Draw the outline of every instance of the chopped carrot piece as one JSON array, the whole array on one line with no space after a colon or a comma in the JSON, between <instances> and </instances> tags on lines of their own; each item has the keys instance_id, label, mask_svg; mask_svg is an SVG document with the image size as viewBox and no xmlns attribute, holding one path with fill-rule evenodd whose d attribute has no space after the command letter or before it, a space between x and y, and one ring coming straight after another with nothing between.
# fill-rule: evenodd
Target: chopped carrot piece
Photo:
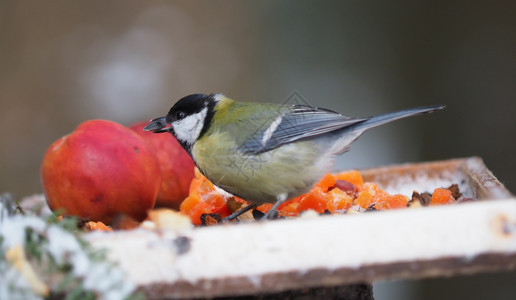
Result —
<instances>
[{"instance_id":1,"label":"chopped carrot piece","mask_svg":"<svg viewBox=\"0 0 516 300\"><path fill-rule=\"evenodd\" d=\"M329 193L331 197L328 200L326 204L326 209L328 209L331 213L335 213L336 211L349 209L349 208L353 202L353 197L352 197L347 193L339 189L334 189L329 192Z\"/></svg>"},{"instance_id":2,"label":"chopped carrot piece","mask_svg":"<svg viewBox=\"0 0 516 300\"><path fill-rule=\"evenodd\" d=\"M357 204L363 208L366 209L379 201L382 201L386 193L382 190L380 188L376 183L367 182L362 185L362 188L359 194L354 203Z\"/></svg>"},{"instance_id":3,"label":"chopped carrot piece","mask_svg":"<svg viewBox=\"0 0 516 300\"><path fill-rule=\"evenodd\" d=\"M270 203L266 203L264 204L263 204L257 207L256 209L263 213L267 213L272 207L274 205Z\"/></svg>"},{"instance_id":4,"label":"chopped carrot piece","mask_svg":"<svg viewBox=\"0 0 516 300\"><path fill-rule=\"evenodd\" d=\"M315 187L309 192L300 198L299 206L297 207L298 213L310 209L314 210L319 213L323 213L326 208L326 203L329 197L320 187Z\"/></svg>"},{"instance_id":5,"label":"chopped carrot piece","mask_svg":"<svg viewBox=\"0 0 516 300\"><path fill-rule=\"evenodd\" d=\"M334 187L336 183L336 179L335 178L332 174L328 173L315 185L321 188L324 192L327 192L330 188Z\"/></svg>"},{"instance_id":6,"label":"chopped carrot piece","mask_svg":"<svg viewBox=\"0 0 516 300\"><path fill-rule=\"evenodd\" d=\"M285 205L279 209L280 215L285 216L297 216L298 214L298 210L299 202L293 201L289 201L289 203L284 203L287 205Z\"/></svg>"},{"instance_id":7,"label":"chopped carrot piece","mask_svg":"<svg viewBox=\"0 0 516 300\"><path fill-rule=\"evenodd\" d=\"M432 199L430 203L430 205L434 205L447 204L454 203L455 201L450 190L441 188L436 188L433 193L432 195Z\"/></svg>"},{"instance_id":8,"label":"chopped carrot piece","mask_svg":"<svg viewBox=\"0 0 516 300\"><path fill-rule=\"evenodd\" d=\"M228 207L227 206L227 202L225 198L221 195L217 193L213 192L209 194L209 198L204 201L208 204L208 210L209 211L203 212L208 214L211 213L219 213L222 218L223 218L230 215L231 213Z\"/></svg>"},{"instance_id":9,"label":"chopped carrot piece","mask_svg":"<svg viewBox=\"0 0 516 300\"><path fill-rule=\"evenodd\" d=\"M193 209L201 200L199 196L195 193L190 193L190 194L180 205L180 211L184 213L187 213Z\"/></svg>"},{"instance_id":10,"label":"chopped carrot piece","mask_svg":"<svg viewBox=\"0 0 516 300\"><path fill-rule=\"evenodd\" d=\"M201 215L207 213L211 213L210 207L209 206L206 202L202 201L201 201L187 213L189 214L191 220L194 225L200 225L201 223Z\"/></svg>"},{"instance_id":11,"label":"chopped carrot piece","mask_svg":"<svg viewBox=\"0 0 516 300\"><path fill-rule=\"evenodd\" d=\"M365 190L361 191L356 199L355 198L354 204L356 204L365 209L367 209L372 203L373 205L373 192L369 190Z\"/></svg>"},{"instance_id":12,"label":"chopped carrot piece","mask_svg":"<svg viewBox=\"0 0 516 300\"><path fill-rule=\"evenodd\" d=\"M404 195L397 194L395 195L387 195L384 199L383 201L379 201L375 203L375 208L380 210L387 209L406 208L408 204L409 199L408 197Z\"/></svg>"},{"instance_id":13,"label":"chopped carrot piece","mask_svg":"<svg viewBox=\"0 0 516 300\"><path fill-rule=\"evenodd\" d=\"M109 231L112 231L112 229L101 222L96 222L90 221L85 224L85 228L86 228L90 230Z\"/></svg>"},{"instance_id":14,"label":"chopped carrot piece","mask_svg":"<svg viewBox=\"0 0 516 300\"><path fill-rule=\"evenodd\" d=\"M191 181L189 189L189 195L191 195L195 193L198 193L201 182L201 179L197 178L195 178Z\"/></svg>"}]
</instances>

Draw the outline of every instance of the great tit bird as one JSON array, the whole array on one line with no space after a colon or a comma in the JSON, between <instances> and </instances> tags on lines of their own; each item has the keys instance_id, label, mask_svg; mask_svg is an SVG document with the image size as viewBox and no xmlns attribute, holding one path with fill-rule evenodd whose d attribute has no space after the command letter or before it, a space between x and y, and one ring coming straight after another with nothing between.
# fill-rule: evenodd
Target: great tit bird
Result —
<instances>
[{"instance_id":1,"label":"great tit bird","mask_svg":"<svg viewBox=\"0 0 516 300\"><path fill-rule=\"evenodd\" d=\"M190 155L201 173L211 181L214 185L231 194L252 202L254 206L266 203L275 203L266 217L272 216L280 204L287 200L308 192L333 166L335 156L348 150L352 142L369 129L399 119L443 109L444 105L419 107L367 118L348 117L331 110L302 105L284 105L235 101L221 94L192 94L181 99L172 107L166 116L154 119L143 130L159 133L170 132Z\"/></svg>"}]
</instances>

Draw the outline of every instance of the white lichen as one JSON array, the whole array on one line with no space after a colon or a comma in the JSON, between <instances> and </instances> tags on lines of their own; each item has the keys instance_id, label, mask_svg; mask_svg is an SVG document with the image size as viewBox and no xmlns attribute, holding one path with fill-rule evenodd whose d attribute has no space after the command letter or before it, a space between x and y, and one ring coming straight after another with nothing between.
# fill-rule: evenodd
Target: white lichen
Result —
<instances>
[{"instance_id":1,"label":"white lichen","mask_svg":"<svg viewBox=\"0 0 516 300\"><path fill-rule=\"evenodd\" d=\"M27 257L24 262L32 264L41 273L51 269L61 274L38 274L43 281L53 277L66 279L76 286L66 287L60 287L61 290L53 291L63 282L45 282L53 292L66 292L70 290L77 289L96 295L97 299L115 300L128 298L136 288L133 284L125 280L125 275L112 263L104 259L100 259L94 255L95 250L89 247L87 243L82 241L79 233L69 231L57 224L50 224L36 216L18 216L5 216L0 223L0 299L38 299L42 298L31 287L30 279L6 259L6 253L16 247L22 246ZM40 253L40 260L30 255L34 252ZM37 265L38 264L53 264L53 269L47 266ZM27 249L31 247L36 247L37 251Z\"/></svg>"}]
</instances>

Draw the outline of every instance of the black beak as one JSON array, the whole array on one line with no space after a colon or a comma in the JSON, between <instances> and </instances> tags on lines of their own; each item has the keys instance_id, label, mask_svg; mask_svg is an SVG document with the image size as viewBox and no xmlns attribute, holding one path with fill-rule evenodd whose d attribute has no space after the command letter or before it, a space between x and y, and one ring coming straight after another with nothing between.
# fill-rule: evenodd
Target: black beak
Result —
<instances>
[{"instance_id":1,"label":"black beak","mask_svg":"<svg viewBox=\"0 0 516 300\"><path fill-rule=\"evenodd\" d=\"M167 127L168 125L166 119L166 117L161 117L151 120L150 124L144 127L145 132L146 131L152 131L155 133L171 132L173 129L171 126Z\"/></svg>"}]
</instances>

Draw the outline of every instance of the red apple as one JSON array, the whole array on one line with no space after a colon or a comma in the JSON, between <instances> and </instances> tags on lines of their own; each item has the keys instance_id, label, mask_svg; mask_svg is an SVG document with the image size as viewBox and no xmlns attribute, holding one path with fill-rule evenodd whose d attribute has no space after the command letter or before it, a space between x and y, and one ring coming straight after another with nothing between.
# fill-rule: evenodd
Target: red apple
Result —
<instances>
[{"instance_id":1,"label":"red apple","mask_svg":"<svg viewBox=\"0 0 516 300\"><path fill-rule=\"evenodd\" d=\"M129 127L144 138L154 153L160 165L162 174L162 182L159 194L156 202L156 206L167 207L178 209L180 204L188 195L190 183L194 177L194 164L191 158L178 142L171 134L165 133L158 134L142 130L149 122L144 120Z\"/></svg>"},{"instance_id":2,"label":"red apple","mask_svg":"<svg viewBox=\"0 0 516 300\"><path fill-rule=\"evenodd\" d=\"M147 216L147 211L153 207L161 184L161 172L156 158L143 139L131 130L115 122L103 120L90 120L79 125L74 132L55 141L46 152L41 167L41 176L43 188L48 204L52 210L60 210L66 215L72 215L91 219L109 224L117 214L125 214L139 221L143 220Z\"/></svg>"}]
</instances>

